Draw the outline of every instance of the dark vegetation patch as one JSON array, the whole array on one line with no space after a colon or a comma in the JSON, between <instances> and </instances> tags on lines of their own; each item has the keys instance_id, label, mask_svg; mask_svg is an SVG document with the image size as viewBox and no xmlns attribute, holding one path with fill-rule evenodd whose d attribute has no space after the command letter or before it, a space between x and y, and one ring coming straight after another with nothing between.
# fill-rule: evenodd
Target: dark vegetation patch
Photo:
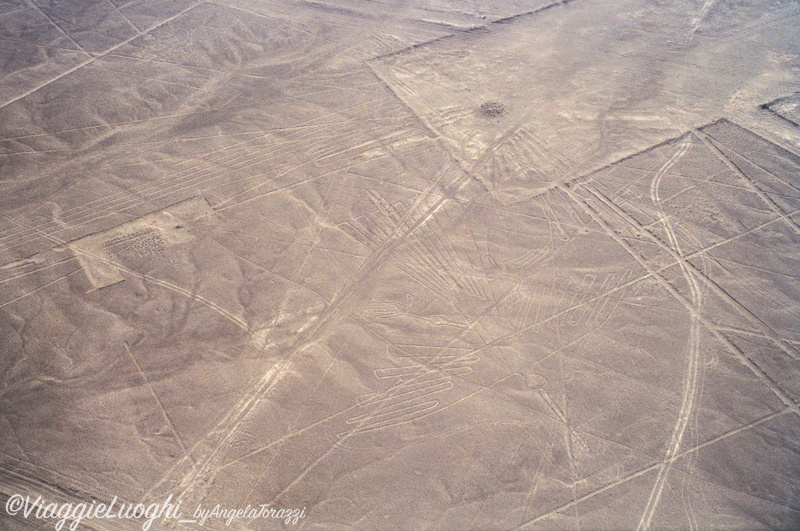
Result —
<instances>
[{"instance_id":1,"label":"dark vegetation patch","mask_svg":"<svg viewBox=\"0 0 800 531\"><path fill-rule=\"evenodd\" d=\"M506 114L507 110L506 106L501 102L491 100L483 103L479 106L478 111L480 115L488 118L492 118L501 116Z\"/></svg>"}]
</instances>

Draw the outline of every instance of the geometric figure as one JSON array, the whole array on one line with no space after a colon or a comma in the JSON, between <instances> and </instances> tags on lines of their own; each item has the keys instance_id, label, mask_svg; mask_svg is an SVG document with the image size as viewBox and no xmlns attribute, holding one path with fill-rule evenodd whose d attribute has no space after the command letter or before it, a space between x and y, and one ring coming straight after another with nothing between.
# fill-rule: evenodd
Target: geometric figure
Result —
<instances>
[{"instance_id":1,"label":"geometric figure","mask_svg":"<svg viewBox=\"0 0 800 531\"><path fill-rule=\"evenodd\" d=\"M109 286L125 279L117 257L131 256L150 259L161 254L165 247L194 240L194 235L185 227L186 223L213 214L211 206L201 197L195 197L99 233L93 234L67 244L81 265L94 290Z\"/></svg>"},{"instance_id":2,"label":"geometric figure","mask_svg":"<svg viewBox=\"0 0 800 531\"><path fill-rule=\"evenodd\" d=\"M780 117L796 126L800 126L800 93L795 93L793 95L775 100L769 103L762 105L763 109L768 110Z\"/></svg>"}]
</instances>

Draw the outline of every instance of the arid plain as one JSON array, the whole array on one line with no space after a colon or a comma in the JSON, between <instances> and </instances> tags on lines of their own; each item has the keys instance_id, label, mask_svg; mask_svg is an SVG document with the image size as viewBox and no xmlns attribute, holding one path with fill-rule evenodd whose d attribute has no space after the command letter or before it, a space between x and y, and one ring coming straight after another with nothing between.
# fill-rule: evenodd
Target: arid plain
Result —
<instances>
[{"instance_id":1,"label":"arid plain","mask_svg":"<svg viewBox=\"0 0 800 531\"><path fill-rule=\"evenodd\" d=\"M183 518L156 518L151 529L509 530L514 529L798 529L800 516L800 4L795 0L468 0L71 0L1 0L0 7L0 514L1 530L54 529L55 521L8 510L16 496L56 503L154 504L180 501ZM232 509L255 507L304 511L297 521L252 516L195 518L195 507ZM142 530L144 518L69 519L64 523L97 530Z\"/></svg>"}]
</instances>

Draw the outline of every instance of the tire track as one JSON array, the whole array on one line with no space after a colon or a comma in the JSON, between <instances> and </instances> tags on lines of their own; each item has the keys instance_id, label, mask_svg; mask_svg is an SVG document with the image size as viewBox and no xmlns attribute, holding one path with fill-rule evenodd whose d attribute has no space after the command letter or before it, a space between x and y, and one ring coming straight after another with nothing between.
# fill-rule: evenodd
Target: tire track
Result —
<instances>
[{"instance_id":1,"label":"tire track","mask_svg":"<svg viewBox=\"0 0 800 531\"><path fill-rule=\"evenodd\" d=\"M780 415L787 414L800 415L798 404L775 382L754 363L744 353L717 330L714 324L708 321L699 314L694 314L693 318L716 338L733 354L768 388L787 406L781 411L773 413L727 432L692 448L681 451L677 450L668 461L670 465L681 458L729 437L762 424ZM600 215L600 210L589 201L580 197L568 185L562 185L565 193L582 208L647 271L648 275L656 280L679 302L691 313L695 313L693 304L674 288L662 274L665 269L655 270L618 234L611 224ZM616 480L563 504L548 512L527 520L511 529L522 529L540 522L574 506L653 471L662 469L665 461L661 461L632 472L623 478ZM602 198L584 185L576 185L582 187L613 213L623 216L607 203L607 198ZM641 227L633 222L634 227L641 231ZM631 223L629 219L623 217L624 221Z\"/></svg>"},{"instance_id":2,"label":"tire track","mask_svg":"<svg viewBox=\"0 0 800 531\"><path fill-rule=\"evenodd\" d=\"M575 190L582 188L620 218L638 233L643 235L666 252L679 264L683 263L693 274L700 281L716 295L729 304L764 333L777 348L796 361L800 361L800 351L790 345L778 335L772 327L737 300L705 273L688 260L698 255L702 260L705 251L701 250L683 256L679 254L649 229L643 225L601 192L586 185L591 179L584 183L580 183L575 186ZM710 245L706 250L716 247L718 245ZM582 201L581 199L573 195L576 201ZM625 243L625 249L630 247Z\"/></svg>"},{"instance_id":3,"label":"tire track","mask_svg":"<svg viewBox=\"0 0 800 531\"><path fill-rule=\"evenodd\" d=\"M658 467L660 463L655 463L632 472L625 476L586 493L575 499L565 503L545 513L529 519L510 529L516 530L523 529L547 519L588 500L627 483L653 471ZM780 416L796 412L793 408L787 408L780 411L774 412L739 427L731 430L703 443L680 452L673 456L675 460L690 456L707 447L759 426ZM764 499L752 493L745 493L757 499ZM774 504L773 500L768 500ZM794 507L786 506L793 509Z\"/></svg>"},{"instance_id":4,"label":"tire track","mask_svg":"<svg viewBox=\"0 0 800 531\"><path fill-rule=\"evenodd\" d=\"M694 271L689 269L685 261L679 261L679 267L690 289L692 310L690 316L690 334L684 381L683 395L677 421L673 429L666 454L658 468L658 475L653 486L644 511L637 527L637 531L649 530L661 498L675 456L679 452L686 429L694 413L702 367L700 351L700 325L697 316L702 304L703 293ZM670 159L665 162L651 181L650 197L659 214L659 219L666 233L669 244L678 256L683 256L678 237L670 221L669 217L664 211L659 191L664 174L688 152L691 145L691 136L687 136Z\"/></svg>"},{"instance_id":5,"label":"tire track","mask_svg":"<svg viewBox=\"0 0 800 531\"><path fill-rule=\"evenodd\" d=\"M591 200L582 198L565 186L564 189L572 199L582 207L605 230L607 234L620 244L632 258L644 268L648 276L653 278L682 305L691 313L695 312L691 302L682 294L664 277L663 273L668 267L656 269L652 266L624 239L617 232L613 226L601 213L601 208L593 204ZM795 401L768 375L739 348L720 332L715 324L698 313L696 317L701 325L718 340L769 389L782 402L796 414L800 415L800 409ZM634 220L630 219L624 212L619 212L617 207L600 193L581 185L581 187L611 213L616 215L638 232L649 235L657 242L662 243ZM710 282L709 278L700 276L704 282ZM676 262L686 260L677 256ZM767 335L771 341L772 336ZM700 275L699 271L695 274Z\"/></svg>"}]
</instances>

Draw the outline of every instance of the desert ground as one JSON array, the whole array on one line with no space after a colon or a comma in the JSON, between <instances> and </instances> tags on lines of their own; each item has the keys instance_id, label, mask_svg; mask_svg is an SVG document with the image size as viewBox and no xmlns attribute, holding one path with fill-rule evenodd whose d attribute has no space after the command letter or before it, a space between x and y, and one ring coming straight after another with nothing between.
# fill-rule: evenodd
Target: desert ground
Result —
<instances>
[{"instance_id":1,"label":"desert ground","mask_svg":"<svg viewBox=\"0 0 800 531\"><path fill-rule=\"evenodd\" d=\"M0 529L158 530L527 530L800 529L800 2L786 0L0 0ZM151 519L146 507L174 508ZM80 517L79 505L95 507L94 517Z\"/></svg>"}]
</instances>

